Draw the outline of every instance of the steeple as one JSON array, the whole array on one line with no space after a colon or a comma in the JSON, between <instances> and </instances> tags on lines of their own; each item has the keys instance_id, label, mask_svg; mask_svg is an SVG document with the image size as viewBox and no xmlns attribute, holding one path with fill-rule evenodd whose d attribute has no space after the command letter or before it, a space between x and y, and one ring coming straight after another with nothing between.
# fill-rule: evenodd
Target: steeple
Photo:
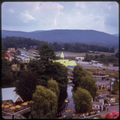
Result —
<instances>
[{"instance_id":1,"label":"steeple","mask_svg":"<svg viewBox=\"0 0 120 120\"><path fill-rule=\"evenodd\" d=\"M61 57L63 59L64 59L64 55L62 51L60 58Z\"/></svg>"}]
</instances>

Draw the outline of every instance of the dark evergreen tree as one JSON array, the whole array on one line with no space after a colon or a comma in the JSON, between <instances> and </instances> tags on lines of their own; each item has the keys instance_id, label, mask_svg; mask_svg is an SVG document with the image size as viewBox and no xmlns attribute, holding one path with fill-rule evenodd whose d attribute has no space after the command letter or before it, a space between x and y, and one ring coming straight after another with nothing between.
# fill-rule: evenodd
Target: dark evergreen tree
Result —
<instances>
[{"instance_id":1,"label":"dark evergreen tree","mask_svg":"<svg viewBox=\"0 0 120 120\"><path fill-rule=\"evenodd\" d=\"M37 83L37 74L35 72L29 71L23 71L20 76L20 77L16 82L16 90L15 88L16 93L20 95L24 101L28 101L32 99L32 95L35 91Z\"/></svg>"}]
</instances>

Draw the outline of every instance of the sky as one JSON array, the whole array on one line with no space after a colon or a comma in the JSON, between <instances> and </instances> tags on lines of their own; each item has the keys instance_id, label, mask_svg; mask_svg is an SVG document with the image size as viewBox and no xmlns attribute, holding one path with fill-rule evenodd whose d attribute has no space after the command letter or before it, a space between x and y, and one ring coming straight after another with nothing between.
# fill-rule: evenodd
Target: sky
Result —
<instances>
[{"instance_id":1,"label":"sky","mask_svg":"<svg viewBox=\"0 0 120 120\"><path fill-rule=\"evenodd\" d=\"M119 32L119 5L116 1L110 2L87 2L83 2L75 1L73 2L3 2L1 6L1 24L2 30L22 31L29 32L38 30L42 30L63 29L70 29L91 30L95 30L111 34L118 34Z\"/></svg>"}]
</instances>

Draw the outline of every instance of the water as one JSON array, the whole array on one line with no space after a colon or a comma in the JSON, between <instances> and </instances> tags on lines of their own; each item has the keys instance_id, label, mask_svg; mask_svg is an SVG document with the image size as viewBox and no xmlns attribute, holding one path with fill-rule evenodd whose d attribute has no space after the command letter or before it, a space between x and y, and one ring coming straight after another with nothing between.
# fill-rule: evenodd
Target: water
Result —
<instances>
[{"instance_id":1,"label":"water","mask_svg":"<svg viewBox=\"0 0 120 120\"><path fill-rule=\"evenodd\" d=\"M66 109L73 109L71 110L75 111L75 106L74 101L72 97L73 93L73 88L70 83L69 85L68 83L67 88L67 92L69 101L70 100L68 104L68 108Z\"/></svg>"},{"instance_id":2,"label":"water","mask_svg":"<svg viewBox=\"0 0 120 120\"><path fill-rule=\"evenodd\" d=\"M72 99L73 91L74 91L72 85L72 81L70 80L69 79L67 87L66 96L63 94L60 98L59 103L61 102L63 104L59 104L59 106L58 109L59 107L58 112L60 114L64 114L65 111L70 109L74 111L75 111L75 106L73 98ZM65 99L69 99L69 102L67 103L65 103Z\"/></svg>"}]
</instances>

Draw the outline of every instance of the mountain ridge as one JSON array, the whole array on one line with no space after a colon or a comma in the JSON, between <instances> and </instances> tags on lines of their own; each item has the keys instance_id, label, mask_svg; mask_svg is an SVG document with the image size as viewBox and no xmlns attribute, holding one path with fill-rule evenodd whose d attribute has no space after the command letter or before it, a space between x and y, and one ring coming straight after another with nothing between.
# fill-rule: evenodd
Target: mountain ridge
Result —
<instances>
[{"instance_id":1,"label":"mountain ridge","mask_svg":"<svg viewBox=\"0 0 120 120\"><path fill-rule=\"evenodd\" d=\"M103 45L102 44L106 46L110 46L111 48L111 45L116 46L117 46L119 40L118 36L112 35L104 32L93 30L83 30L75 29L77 30L65 29L55 29L51 30L38 30L30 32L16 31L14 31L2 30L2 38L6 38L4 37L8 36L12 37L10 36L22 37L34 39L44 41L51 42L66 43L64 42L69 43L77 43L75 42L90 44L99 44Z\"/></svg>"}]
</instances>

